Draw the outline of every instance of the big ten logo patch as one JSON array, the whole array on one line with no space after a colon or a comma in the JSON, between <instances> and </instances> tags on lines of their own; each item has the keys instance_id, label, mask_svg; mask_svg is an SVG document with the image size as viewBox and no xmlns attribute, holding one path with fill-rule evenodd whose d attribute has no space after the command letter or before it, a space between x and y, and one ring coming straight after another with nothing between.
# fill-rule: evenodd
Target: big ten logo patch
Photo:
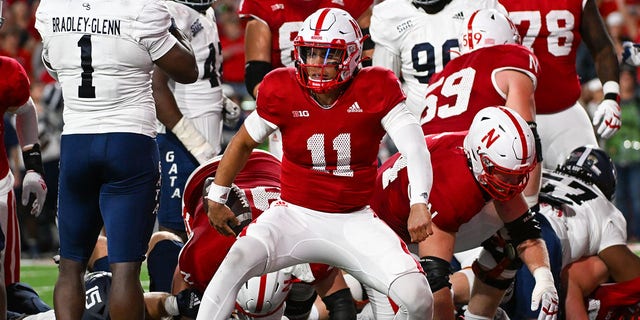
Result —
<instances>
[{"instance_id":1,"label":"big ten logo patch","mask_svg":"<svg viewBox=\"0 0 640 320\"><path fill-rule=\"evenodd\" d=\"M181 199L182 195L181 194L181 187L178 183L178 178L179 166L175 158L175 151L168 151L165 155L165 161L168 166L165 174L167 179L169 183L169 188L171 196L169 197L172 199Z\"/></svg>"}]
</instances>

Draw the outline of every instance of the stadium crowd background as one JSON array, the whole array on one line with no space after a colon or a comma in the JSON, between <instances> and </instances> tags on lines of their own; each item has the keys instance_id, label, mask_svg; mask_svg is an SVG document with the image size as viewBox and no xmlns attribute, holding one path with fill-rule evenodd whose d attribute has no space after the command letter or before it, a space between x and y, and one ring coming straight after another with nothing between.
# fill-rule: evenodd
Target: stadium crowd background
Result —
<instances>
[{"instance_id":1,"label":"stadium crowd background","mask_svg":"<svg viewBox=\"0 0 640 320\"><path fill-rule=\"evenodd\" d=\"M49 189L43 213L38 217L31 216L18 203L23 256L27 258L49 258L59 248L55 223L60 133L62 129L62 103L60 89L45 70L40 58L41 40L34 26L35 14L39 0L5 0L3 14L6 21L0 33L0 55L9 56L18 60L29 74L31 81L31 93L39 112L39 128L47 181ZM622 117L623 124L620 131L609 140L601 142L601 146L610 153L618 170L618 183L615 202L627 219L629 243L640 242L640 76L637 69L623 65L620 78ZM214 5L223 51L223 78L225 94L240 104L247 114L255 107L253 100L246 90L244 83L244 30L237 13L240 0L217 0ZM599 9L620 55L622 41L640 42L640 0L598 0ZM594 65L586 46L582 45L578 53L577 66L583 88L581 102L591 114L602 97L602 85L596 77ZM12 119L5 114L5 141L13 172L18 177L22 175L20 151L16 134L12 129ZM225 142L233 135L235 128L225 128ZM16 178L14 187L19 198L21 178ZM381 152L382 156L394 152Z\"/></svg>"}]
</instances>

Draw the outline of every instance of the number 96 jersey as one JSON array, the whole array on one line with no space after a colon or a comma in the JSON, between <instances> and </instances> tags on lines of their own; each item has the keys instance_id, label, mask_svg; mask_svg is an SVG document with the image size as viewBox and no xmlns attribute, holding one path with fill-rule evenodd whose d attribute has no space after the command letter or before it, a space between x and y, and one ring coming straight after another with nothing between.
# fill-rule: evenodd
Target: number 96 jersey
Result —
<instances>
[{"instance_id":1,"label":"number 96 jersey","mask_svg":"<svg viewBox=\"0 0 640 320\"><path fill-rule=\"evenodd\" d=\"M443 67L452 59L456 57L455 53L458 49L458 35L464 28L463 24L465 17L478 9L485 8L503 8L494 0L453 0L441 11L435 14L428 14L412 5L411 0L387 0L373 7L370 29L371 37L376 45L376 50L381 47L390 54L400 59L402 75L404 79L403 89L407 95L407 108L417 116L424 105L424 99L430 78L436 73L442 71ZM394 68L390 64L383 67ZM378 64L376 59L373 64Z\"/></svg>"},{"instance_id":2,"label":"number 96 jersey","mask_svg":"<svg viewBox=\"0 0 640 320\"><path fill-rule=\"evenodd\" d=\"M160 0L42 0L37 10L35 25L43 40L43 58L57 75L62 88L65 106L63 115L65 123L62 134L84 134L118 132L135 133L155 137L155 107L151 87L151 72L155 61L168 52L178 41L167 32L171 23L168 8Z\"/></svg>"}]
</instances>

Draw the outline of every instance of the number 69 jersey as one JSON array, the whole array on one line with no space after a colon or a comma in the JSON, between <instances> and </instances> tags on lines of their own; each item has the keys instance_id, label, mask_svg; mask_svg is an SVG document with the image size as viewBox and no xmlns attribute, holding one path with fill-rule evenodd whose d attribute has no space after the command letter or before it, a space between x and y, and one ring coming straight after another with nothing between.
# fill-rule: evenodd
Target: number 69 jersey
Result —
<instances>
[{"instance_id":1,"label":"number 69 jersey","mask_svg":"<svg viewBox=\"0 0 640 320\"><path fill-rule=\"evenodd\" d=\"M155 107L151 87L151 72L155 61L168 52L178 42L167 30L171 23L169 11L161 0L42 0L36 12L36 27L43 39L43 60L57 76L62 88L65 106L63 114L65 124L62 134L76 134L120 132L135 133L155 137Z\"/></svg>"},{"instance_id":2,"label":"number 69 jersey","mask_svg":"<svg viewBox=\"0 0 640 320\"><path fill-rule=\"evenodd\" d=\"M601 192L598 188L573 177L544 169L540 199L540 208L538 213L545 216L561 241L563 254L563 267L583 257L597 255L600 251L615 245L626 245L626 222L623 215Z\"/></svg>"},{"instance_id":3,"label":"number 69 jersey","mask_svg":"<svg viewBox=\"0 0 640 320\"><path fill-rule=\"evenodd\" d=\"M468 130L477 112L486 107L506 104L506 94L497 86L495 78L497 73L504 70L512 70L522 72L530 78L535 88L538 71L538 61L532 52L524 46L513 44L505 44L481 48L465 54L447 64L443 71L431 78L426 97L422 102L422 108L419 115L420 123L425 134L429 134L452 131Z\"/></svg>"}]
</instances>

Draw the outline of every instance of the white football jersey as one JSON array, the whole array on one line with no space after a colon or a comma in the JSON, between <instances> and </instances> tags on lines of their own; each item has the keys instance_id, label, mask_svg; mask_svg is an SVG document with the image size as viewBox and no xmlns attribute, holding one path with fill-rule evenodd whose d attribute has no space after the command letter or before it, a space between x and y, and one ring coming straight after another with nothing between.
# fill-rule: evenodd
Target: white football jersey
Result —
<instances>
[{"instance_id":1,"label":"white football jersey","mask_svg":"<svg viewBox=\"0 0 640 320\"><path fill-rule=\"evenodd\" d=\"M175 20L176 24L191 40L190 42L195 56L199 74L197 82L189 84L182 84L172 81L172 89L177 103L184 116L188 118L193 118L220 113L222 108L221 68L222 64L222 50L214 15L213 9L209 8L205 15L185 5L171 1L165 1L171 15Z\"/></svg>"},{"instance_id":2,"label":"white football jersey","mask_svg":"<svg viewBox=\"0 0 640 320\"><path fill-rule=\"evenodd\" d=\"M428 14L413 5L410 0L386 0L374 7L370 27L371 38L375 42L376 48L373 58L373 65L378 65L393 69L398 77L400 71L404 81L403 89L407 95L407 106L411 112L418 116L424 105L426 90L429 80L433 74L441 71L448 61L458 56L458 35L463 29L464 18L479 8L499 8L506 13L503 7L495 0L453 0L441 11L435 14ZM400 70L395 67L394 61L399 60Z\"/></svg>"},{"instance_id":3,"label":"white football jersey","mask_svg":"<svg viewBox=\"0 0 640 320\"><path fill-rule=\"evenodd\" d=\"M602 193L598 188L573 177L544 169L543 174L541 193L550 195L562 203L558 209L549 205L541 204L540 214L545 216L561 241L563 254L563 267L585 256L592 256L609 247L616 245L625 245L627 236L626 231L626 222L623 215Z\"/></svg>"},{"instance_id":4,"label":"white football jersey","mask_svg":"<svg viewBox=\"0 0 640 320\"><path fill-rule=\"evenodd\" d=\"M43 59L48 62L57 75L63 91L64 105L63 118L65 123L62 134L78 134L120 132L137 133L154 137L156 130L155 120L156 116L151 86L151 72L155 61L168 52L178 41L167 31L171 23L168 9L161 0L41 0L36 13L36 27L43 40Z\"/></svg>"}]
</instances>

